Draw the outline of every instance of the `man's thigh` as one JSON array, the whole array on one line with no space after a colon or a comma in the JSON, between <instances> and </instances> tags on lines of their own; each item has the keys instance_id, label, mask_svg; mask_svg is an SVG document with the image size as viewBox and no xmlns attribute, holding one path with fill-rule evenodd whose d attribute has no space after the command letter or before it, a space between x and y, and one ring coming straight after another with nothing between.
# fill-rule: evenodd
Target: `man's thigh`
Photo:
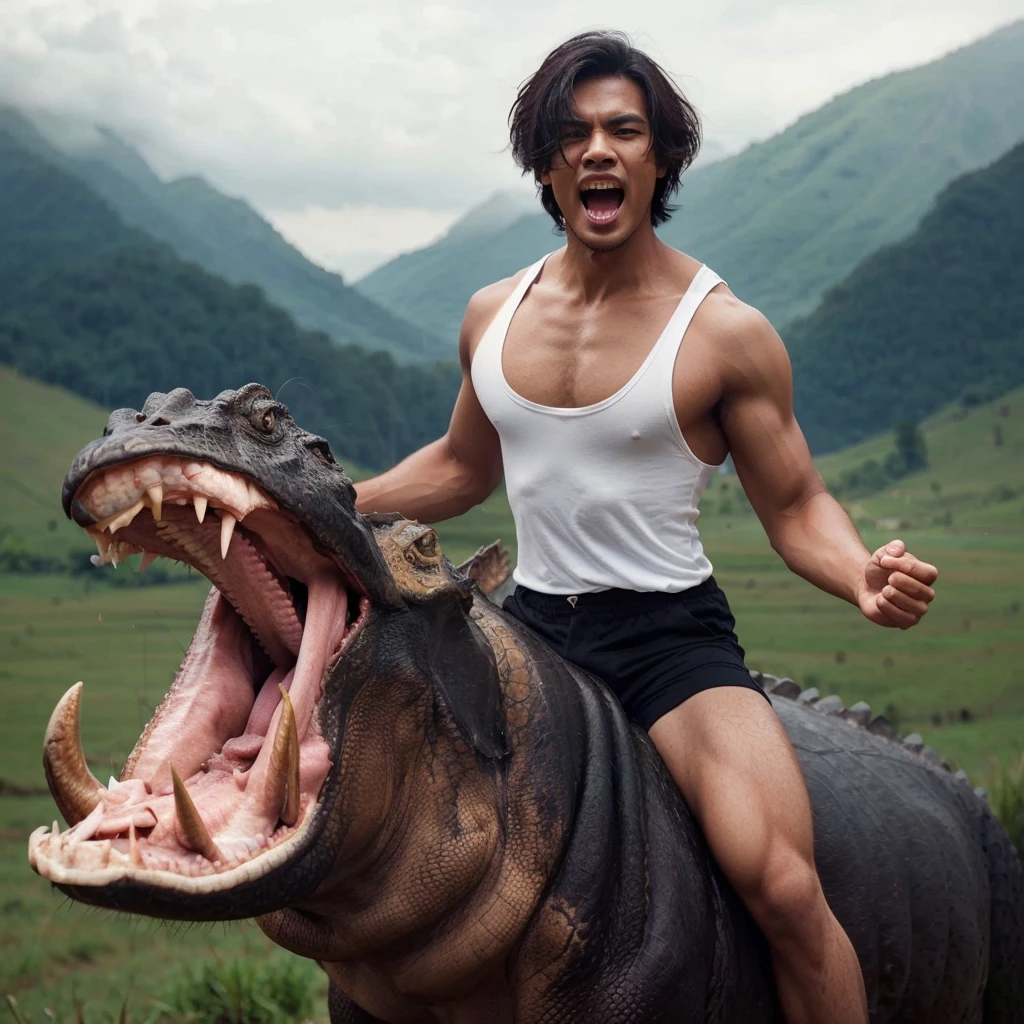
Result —
<instances>
[{"instance_id":1,"label":"man's thigh","mask_svg":"<svg viewBox=\"0 0 1024 1024\"><path fill-rule=\"evenodd\" d=\"M813 835L811 813L805 784L794 750L774 710L760 693L741 687L722 686L701 691L660 718L648 732L701 826L716 861L741 895L753 897L763 888L765 871L785 871L790 861L796 866L813 863Z\"/></svg>"}]
</instances>

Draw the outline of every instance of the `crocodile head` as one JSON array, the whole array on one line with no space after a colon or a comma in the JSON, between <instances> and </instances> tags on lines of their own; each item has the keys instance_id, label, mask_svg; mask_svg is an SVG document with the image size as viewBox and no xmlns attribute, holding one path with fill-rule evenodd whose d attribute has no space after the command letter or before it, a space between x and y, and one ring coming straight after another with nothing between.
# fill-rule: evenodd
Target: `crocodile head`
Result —
<instances>
[{"instance_id":1,"label":"crocodile head","mask_svg":"<svg viewBox=\"0 0 1024 1024\"><path fill-rule=\"evenodd\" d=\"M50 787L69 829L39 829L30 839L31 866L77 900L154 916L201 920L256 916L288 905L321 885L337 855L339 763L346 711L366 679L379 672L382 647L394 658L403 635L445 631L441 621L456 623L453 638L479 650L469 630L467 584L444 562L432 530L388 517L376 523L356 513L353 487L323 439L301 430L267 389L254 383L203 402L184 389L151 395L142 409L114 411L103 436L78 454L64 482L65 512L96 540L100 564L141 552L144 564L158 555L187 562L213 582L191 646L171 687L116 780L104 788L87 769L78 737L79 683L56 706L47 731L43 760ZM472 708L458 723L477 747L496 755L499 735L488 724L474 728ZM433 680L451 689L453 674L442 669ZM493 693L480 721L494 722Z\"/></svg>"}]
</instances>

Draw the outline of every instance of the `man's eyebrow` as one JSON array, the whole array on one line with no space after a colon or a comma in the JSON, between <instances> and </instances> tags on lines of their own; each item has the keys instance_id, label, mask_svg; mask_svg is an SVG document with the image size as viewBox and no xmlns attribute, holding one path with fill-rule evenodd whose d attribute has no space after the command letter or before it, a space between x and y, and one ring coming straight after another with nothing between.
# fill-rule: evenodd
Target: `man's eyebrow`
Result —
<instances>
[{"instance_id":1,"label":"man's eyebrow","mask_svg":"<svg viewBox=\"0 0 1024 1024\"><path fill-rule=\"evenodd\" d=\"M623 113L612 116L603 123L607 126L615 128L629 124L636 124L647 125L647 119L637 113ZM572 116L561 120L559 124L561 128L584 128L589 127L590 121Z\"/></svg>"},{"instance_id":2,"label":"man's eyebrow","mask_svg":"<svg viewBox=\"0 0 1024 1024\"><path fill-rule=\"evenodd\" d=\"M623 113L608 119L606 124L611 127L617 127L628 124L647 124L647 119L637 113Z\"/></svg>"}]
</instances>

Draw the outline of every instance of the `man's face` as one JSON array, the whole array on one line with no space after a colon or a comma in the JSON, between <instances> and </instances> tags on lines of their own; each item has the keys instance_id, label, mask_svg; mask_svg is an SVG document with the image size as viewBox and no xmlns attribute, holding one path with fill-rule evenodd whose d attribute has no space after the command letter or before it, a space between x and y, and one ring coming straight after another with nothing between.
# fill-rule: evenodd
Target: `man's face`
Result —
<instances>
[{"instance_id":1,"label":"man's face","mask_svg":"<svg viewBox=\"0 0 1024 1024\"><path fill-rule=\"evenodd\" d=\"M620 247L649 217L655 182L667 172L656 163L643 92L637 84L626 77L602 77L584 81L574 88L575 119L561 126L561 153L555 156L551 169L541 176L541 184L550 185L566 223L566 228L591 250L606 251Z\"/></svg>"}]
</instances>

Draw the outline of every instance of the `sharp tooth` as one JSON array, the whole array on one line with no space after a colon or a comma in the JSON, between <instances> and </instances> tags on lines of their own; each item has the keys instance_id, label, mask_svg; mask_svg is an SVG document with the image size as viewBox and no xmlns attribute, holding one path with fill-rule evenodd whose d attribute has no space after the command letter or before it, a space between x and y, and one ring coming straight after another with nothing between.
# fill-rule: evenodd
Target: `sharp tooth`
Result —
<instances>
[{"instance_id":1,"label":"sharp tooth","mask_svg":"<svg viewBox=\"0 0 1024 1024\"><path fill-rule=\"evenodd\" d=\"M205 495L196 494L193 500L194 504L196 517L199 523L202 524L206 514L208 503L208 499Z\"/></svg>"},{"instance_id":2,"label":"sharp tooth","mask_svg":"<svg viewBox=\"0 0 1024 1024\"><path fill-rule=\"evenodd\" d=\"M111 519L107 528L112 535L125 526L129 525L144 506L140 499L131 507L125 510L115 517Z\"/></svg>"},{"instance_id":3,"label":"sharp tooth","mask_svg":"<svg viewBox=\"0 0 1024 1024\"><path fill-rule=\"evenodd\" d=\"M111 775L108 782L107 789L111 791L117 789L121 784L115 777Z\"/></svg>"},{"instance_id":4,"label":"sharp tooth","mask_svg":"<svg viewBox=\"0 0 1024 1024\"><path fill-rule=\"evenodd\" d=\"M57 820L54 820L52 824L51 831L51 835L56 837L60 835L60 830L59 825Z\"/></svg>"},{"instance_id":5,"label":"sharp tooth","mask_svg":"<svg viewBox=\"0 0 1024 1024\"><path fill-rule=\"evenodd\" d=\"M104 788L88 769L81 746L79 724L79 712L82 682L77 682L60 700L51 715L44 739L43 765L49 787L59 810L71 827L83 820L99 805Z\"/></svg>"},{"instance_id":6,"label":"sharp tooth","mask_svg":"<svg viewBox=\"0 0 1024 1024\"><path fill-rule=\"evenodd\" d=\"M147 489L146 493L152 512L153 519L158 522L162 519L163 487L161 483L157 483Z\"/></svg>"},{"instance_id":7,"label":"sharp tooth","mask_svg":"<svg viewBox=\"0 0 1024 1024\"><path fill-rule=\"evenodd\" d=\"M235 527L237 521L233 515L225 510L222 512L221 525L221 547L222 559L226 559Z\"/></svg>"},{"instance_id":8,"label":"sharp tooth","mask_svg":"<svg viewBox=\"0 0 1024 1024\"><path fill-rule=\"evenodd\" d=\"M200 816L198 811L176 769L170 766L178 824L186 846L212 862L223 860L223 856L211 836Z\"/></svg>"},{"instance_id":9,"label":"sharp tooth","mask_svg":"<svg viewBox=\"0 0 1024 1024\"><path fill-rule=\"evenodd\" d=\"M158 556L156 553L149 551L143 551L140 565L139 572L145 572L152 563L156 560Z\"/></svg>"},{"instance_id":10,"label":"sharp tooth","mask_svg":"<svg viewBox=\"0 0 1024 1024\"><path fill-rule=\"evenodd\" d=\"M89 534L94 540L96 544L100 563L105 562L107 553L111 543L109 538L105 534L89 530Z\"/></svg>"},{"instance_id":11,"label":"sharp tooth","mask_svg":"<svg viewBox=\"0 0 1024 1024\"><path fill-rule=\"evenodd\" d=\"M282 711L272 748L267 777L267 797L271 810L278 810L280 820L287 826L294 825L299 813L299 745L296 721L292 704L287 690L279 685L282 696Z\"/></svg>"}]
</instances>

